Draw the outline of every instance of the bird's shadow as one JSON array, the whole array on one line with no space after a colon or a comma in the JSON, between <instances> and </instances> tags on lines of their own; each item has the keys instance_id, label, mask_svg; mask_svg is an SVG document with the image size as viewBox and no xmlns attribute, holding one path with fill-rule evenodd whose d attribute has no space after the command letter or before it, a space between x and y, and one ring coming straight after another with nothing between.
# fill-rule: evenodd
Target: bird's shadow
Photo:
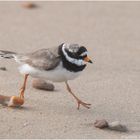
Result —
<instances>
[{"instance_id":1,"label":"bird's shadow","mask_svg":"<svg viewBox=\"0 0 140 140\"><path fill-rule=\"evenodd\" d=\"M60 91L59 89L49 90L42 89L38 89L32 88L36 91L41 91L43 93L49 92L48 93L50 92L53 93L56 93Z\"/></svg>"},{"instance_id":2,"label":"bird's shadow","mask_svg":"<svg viewBox=\"0 0 140 140\"><path fill-rule=\"evenodd\" d=\"M33 107L25 106L21 106L19 107L11 107L12 109L19 110L24 110L29 111L35 109Z\"/></svg>"},{"instance_id":3,"label":"bird's shadow","mask_svg":"<svg viewBox=\"0 0 140 140\"><path fill-rule=\"evenodd\" d=\"M21 110L28 111L35 110L35 108L34 107L24 106L14 107L10 107L6 105L2 105L1 104L0 109L6 109L17 110Z\"/></svg>"}]
</instances>

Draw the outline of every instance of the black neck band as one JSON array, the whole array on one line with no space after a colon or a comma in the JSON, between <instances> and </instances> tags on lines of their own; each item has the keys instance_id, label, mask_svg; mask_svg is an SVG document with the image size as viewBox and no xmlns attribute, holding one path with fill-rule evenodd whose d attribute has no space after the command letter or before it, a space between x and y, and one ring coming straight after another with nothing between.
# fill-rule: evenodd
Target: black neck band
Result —
<instances>
[{"instance_id":1,"label":"black neck band","mask_svg":"<svg viewBox=\"0 0 140 140\"><path fill-rule=\"evenodd\" d=\"M59 53L61 57L63 65L63 67L72 72L79 72L83 70L86 66L86 64L84 65L79 66L68 61L64 55L62 51L62 47L63 45L62 43L59 47Z\"/></svg>"}]
</instances>

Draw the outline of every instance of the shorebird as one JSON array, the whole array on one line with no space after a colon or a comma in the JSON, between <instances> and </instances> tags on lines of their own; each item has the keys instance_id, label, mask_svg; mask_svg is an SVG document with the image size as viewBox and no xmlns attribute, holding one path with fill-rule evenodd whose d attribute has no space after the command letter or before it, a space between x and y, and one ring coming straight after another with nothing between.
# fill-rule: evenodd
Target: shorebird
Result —
<instances>
[{"instance_id":1,"label":"shorebird","mask_svg":"<svg viewBox=\"0 0 140 140\"><path fill-rule=\"evenodd\" d=\"M87 103L84 102L77 97L73 92L70 87L68 83L69 80L72 80L79 76L81 72L85 69L86 65L86 62L92 63L92 62L88 57L88 52L86 48L86 47L75 44L62 43L62 44L56 47L51 48L41 49L31 53L21 54L14 52L2 50L0 50L0 56L4 58L11 59L13 58L20 65L19 68L19 72L25 76L24 78L24 82L21 88L19 96L12 96L9 102L9 106L13 106L22 105L24 102L24 93L26 88L26 84L28 76L39 78L52 81L55 82L65 82L67 89L72 96L76 99L77 103L77 108L79 109L81 104L85 108L89 109L91 104Z\"/></svg>"}]
</instances>

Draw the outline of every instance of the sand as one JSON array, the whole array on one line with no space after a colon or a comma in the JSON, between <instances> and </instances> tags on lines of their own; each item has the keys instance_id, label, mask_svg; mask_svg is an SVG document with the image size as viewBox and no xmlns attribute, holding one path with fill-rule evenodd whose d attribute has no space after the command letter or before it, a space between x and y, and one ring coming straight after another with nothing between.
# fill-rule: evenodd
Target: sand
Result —
<instances>
[{"instance_id":1,"label":"sand","mask_svg":"<svg viewBox=\"0 0 140 140\"><path fill-rule=\"evenodd\" d=\"M76 108L76 102L66 90L64 83L55 83L55 92L37 90L31 87L32 77L29 78L25 96L26 100L24 106L18 109L4 108L0 107L0 138L69 138L140 138L140 85L139 87L140 80L139 76L140 72L140 2L34 2L39 6L32 9L26 9L21 6L22 2L0 2L0 49L9 50L23 53L27 53L38 49L56 46L64 42L73 43L78 43L86 46L89 51L89 55L94 63L88 65L86 69L80 77L74 80L69 82L76 95L84 101L92 104L92 106L89 110L82 107L78 111ZM8 71L0 71L0 94L7 95L18 95L21 86L23 81L23 76L19 74L17 67L18 65L12 60L6 60L0 59L0 66L5 66ZM93 125L96 119L105 119L109 121L119 121L125 124L129 128L130 132L117 132L97 129Z\"/></svg>"}]
</instances>

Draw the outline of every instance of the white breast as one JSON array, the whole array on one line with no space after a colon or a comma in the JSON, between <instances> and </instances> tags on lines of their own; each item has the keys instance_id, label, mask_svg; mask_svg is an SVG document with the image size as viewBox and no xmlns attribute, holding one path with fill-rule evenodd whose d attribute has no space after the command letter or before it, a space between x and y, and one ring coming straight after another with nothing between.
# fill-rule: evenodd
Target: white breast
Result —
<instances>
[{"instance_id":1,"label":"white breast","mask_svg":"<svg viewBox=\"0 0 140 140\"><path fill-rule=\"evenodd\" d=\"M56 82L63 82L69 80L75 79L81 72L71 72L62 67L62 63L60 63L55 69L46 71L44 70L40 70L30 66L31 65L25 64L21 65L19 68L20 73L24 74L28 74L32 76L33 77L41 78L44 79Z\"/></svg>"}]
</instances>

